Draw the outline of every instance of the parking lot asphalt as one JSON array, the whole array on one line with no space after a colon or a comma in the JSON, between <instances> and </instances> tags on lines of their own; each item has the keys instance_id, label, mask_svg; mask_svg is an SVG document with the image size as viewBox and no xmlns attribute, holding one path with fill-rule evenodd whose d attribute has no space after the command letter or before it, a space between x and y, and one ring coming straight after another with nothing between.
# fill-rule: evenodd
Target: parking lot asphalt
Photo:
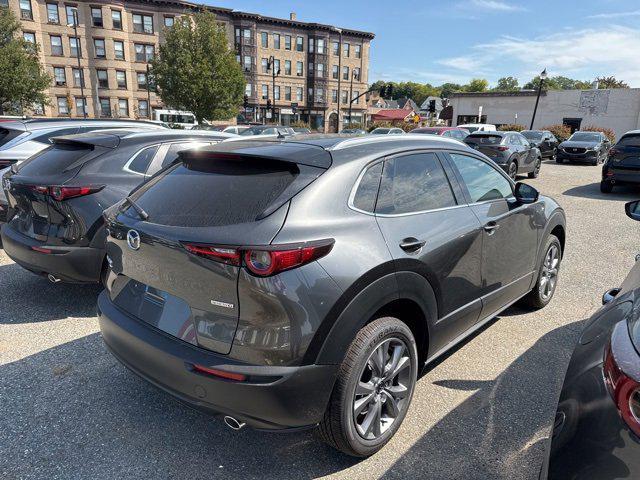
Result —
<instances>
[{"instance_id":1,"label":"parking lot asphalt","mask_svg":"<svg viewBox=\"0 0 640 480\"><path fill-rule=\"evenodd\" d=\"M99 287L52 284L19 268L0 249L0 477L4 479L255 478L379 478L534 479L538 476L567 362L584 321L599 305L603 290L621 283L640 248L640 226L624 215L624 202L640 198L640 190L626 189L607 195L599 193L599 167L544 162L539 179L525 180L559 201L566 210L568 229L566 251L555 298L547 308L531 313L514 306L435 365L429 367L418 382L410 410L398 434L381 452L363 461L339 454L306 432L292 434L264 433L246 429L235 433L220 421L184 407L127 371L106 350L100 336L94 307Z\"/></svg>"}]
</instances>

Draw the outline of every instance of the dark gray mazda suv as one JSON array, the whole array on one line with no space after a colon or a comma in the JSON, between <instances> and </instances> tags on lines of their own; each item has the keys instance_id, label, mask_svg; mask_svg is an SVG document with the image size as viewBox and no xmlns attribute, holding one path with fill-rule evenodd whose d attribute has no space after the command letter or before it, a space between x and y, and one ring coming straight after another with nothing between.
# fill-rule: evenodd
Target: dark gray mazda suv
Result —
<instances>
[{"instance_id":1,"label":"dark gray mazda suv","mask_svg":"<svg viewBox=\"0 0 640 480\"><path fill-rule=\"evenodd\" d=\"M565 239L565 215L557 203L524 184L515 184L492 160L457 141L434 136L404 135L400 136L275 138L225 142L199 151L181 153L181 161L157 175L122 202L105 211L109 273L98 304L101 331L106 345L121 362L150 382L195 408L223 414L230 428L294 429L317 426L320 437L348 455L365 456L375 453L395 434L407 412L418 375L425 363L431 362L520 298L536 309L545 306L554 295Z\"/></svg>"}]
</instances>

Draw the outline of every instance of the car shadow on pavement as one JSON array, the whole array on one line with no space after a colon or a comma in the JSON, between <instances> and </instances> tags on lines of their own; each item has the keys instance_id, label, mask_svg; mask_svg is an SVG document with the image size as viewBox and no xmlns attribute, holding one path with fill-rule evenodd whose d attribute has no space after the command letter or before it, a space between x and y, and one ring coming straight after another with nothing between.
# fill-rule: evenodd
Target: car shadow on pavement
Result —
<instances>
[{"instance_id":1,"label":"car shadow on pavement","mask_svg":"<svg viewBox=\"0 0 640 480\"><path fill-rule=\"evenodd\" d=\"M393 465L380 477L386 479L409 479L419 471L421 478L492 479L505 479L536 478L544 457L558 398L570 356L581 331L583 322L578 322L555 329L544 335L496 378L492 380L449 379L433 382L439 387L473 393L431 428Z\"/></svg>"},{"instance_id":2,"label":"car shadow on pavement","mask_svg":"<svg viewBox=\"0 0 640 480\"><path fill-rule=\"evenodd\" d=\"M567 190L562 194L569 196L602 200L625 201L630 201L640 199L640 188L634 186L624 185L616 186L612 193L602 193L600 190L600 186L599 182L577 186Z\"/></svg>"},{"instance_id":3,"label":"car shadow on pavement","mask_svg":"<svg viewBox=\"0 0 640 480\"><path fill-rule=\"evenodd\" d=\"M15 263L0 265L0 324L36 323L72 317L91 317L95 315L97 296L102 289L101 285L54 284L44 278L27 271Z\"/></svg>"}]
</instances>

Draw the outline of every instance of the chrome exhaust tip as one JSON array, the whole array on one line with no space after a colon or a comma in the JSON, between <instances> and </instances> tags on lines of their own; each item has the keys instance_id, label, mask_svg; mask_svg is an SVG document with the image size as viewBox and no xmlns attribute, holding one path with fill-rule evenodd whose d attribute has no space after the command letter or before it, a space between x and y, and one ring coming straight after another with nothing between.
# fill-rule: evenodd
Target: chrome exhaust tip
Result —
<instances>
[{"instance_id":1,"label":"chrome exhaust tip","mask_svg":"<svg viewBox=\"0 0 640 480\"><path fill-rule=\"evenodd\" d=\"M61 281L61 279L57 278L57 277L50 273L47 276L48 280L52 283L57 283Z\"/></svg>"},{"instance_id":2,"label":"chrome exhaust tip","mask_svg":"<svg viewBox=\"0 0 640 480\"><path fill-rule=\"evenodd\" d=\"M238 431L242 429L246 424L246 423L241 422L233 417L229 416L224 416L224 422L227 426L233 430Z\"/></svg>"}]
</instances>

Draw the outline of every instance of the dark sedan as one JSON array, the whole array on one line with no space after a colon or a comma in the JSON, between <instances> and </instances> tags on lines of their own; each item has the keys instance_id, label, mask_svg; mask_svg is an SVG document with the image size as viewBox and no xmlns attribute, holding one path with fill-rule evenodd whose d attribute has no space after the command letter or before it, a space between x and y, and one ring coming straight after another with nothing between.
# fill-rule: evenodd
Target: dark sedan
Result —
<instances>
[{"instance_id":1,"label":"dark sedan","mask_svg":"<svg viewBox=\"0 0 640 480\"><path fill-rule=\"evenodd\" d=\"M525 130L520 133L530 142L535 145L540 150L542 158L549 158L554 159L556 155L559 143L557 139L553 134L553 133L547 130Z\"/></svg>"},{"instance_id":2,"label":"dark sedan","mask_svg":"<svg viewBox=\"0 0 640 480\"><path fill-rule=\"evenodd\" d=\"M571 162L575 161L588 163L592 165L597 165L605 160L611 145L610 142L602 132L597 132L577 131L569 139L561 143L558 147L556 158L556 162L563 163L565 160Z\"/></svg>"},{"instance_id":3,"label":"dark sedan","mask_svg":"<svg viewBox=\"0 0 640 480\"><path fill-rule=\"evenodd\" d=\"M613 189L614 185L627 184L640 184L640 130L628 132L621 137L614 147L609 150L607 159L603 166L601 183L600 188L603 193L610 193Z\"/></svg>"},{"instance_id":4,"label":"dark sedan","mask_svg":"<svg viewBox=\"0 0 640 480\"><path fill-rule=\"evenodd\" d=\"M599 479L640 478L640 262L637 262L620 287L607 291L603 297L603 307L589 320L570 361L555 418L548 472L549 479ZM640 201L627 203L627 215L636 220L640 220ZM542 479L547 470L543 466Z\"/></svg>"},{"instance_id":5,"label":"dark sedan","mask_svg":"<svg viewBox=\"0 0 640 480\"><path fill-rule=\"evenodd\" d=\"M530 178L535 178L539 175L541 164L541 155L539 149L534 145L530 144L528 140L518 132L506 131L492 131L490 132L479 131L469 134L464 140L464 143L485 154L506 171L512 179L516 178L518 174L527 173Z\"/></svg>"}]
</instances>

